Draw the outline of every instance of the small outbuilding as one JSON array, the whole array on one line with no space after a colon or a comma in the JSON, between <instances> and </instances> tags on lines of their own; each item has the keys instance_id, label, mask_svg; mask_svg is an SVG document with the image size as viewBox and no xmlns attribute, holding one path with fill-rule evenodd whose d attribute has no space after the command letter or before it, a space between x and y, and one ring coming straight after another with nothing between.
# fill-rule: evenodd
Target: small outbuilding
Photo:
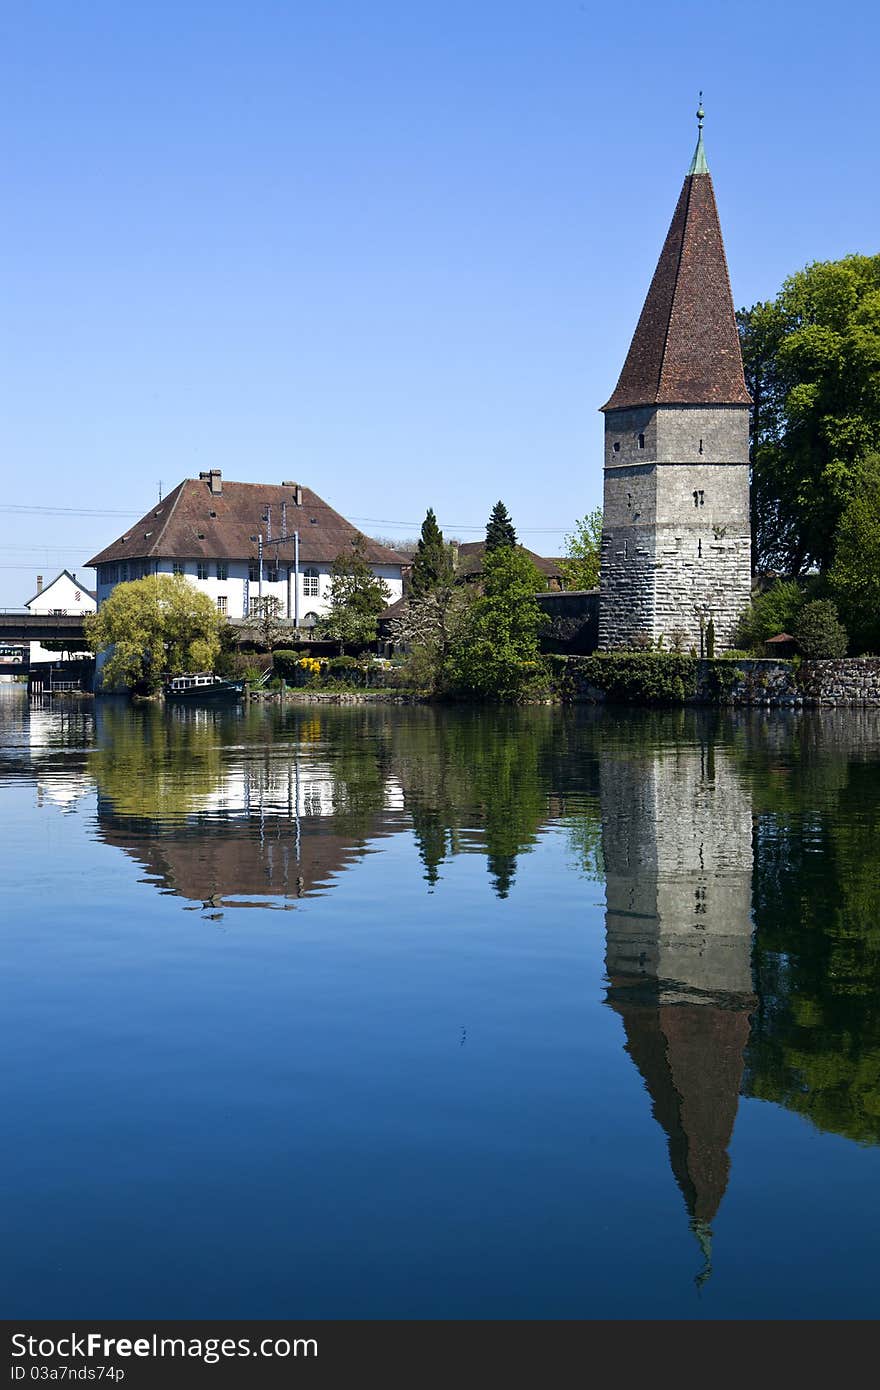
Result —
<instances>
[{"instance_id":1,"label":"small outbuilding","mask_svg":"<svg viewBox=\"0 0 880 1390\"><path fill-rule=\"evenodd\" d=\"M796 639L790 634L783 632L767 640L764 645L767 656L778 659L788 659L800 653Z\"/></svg>"}]
</instances>

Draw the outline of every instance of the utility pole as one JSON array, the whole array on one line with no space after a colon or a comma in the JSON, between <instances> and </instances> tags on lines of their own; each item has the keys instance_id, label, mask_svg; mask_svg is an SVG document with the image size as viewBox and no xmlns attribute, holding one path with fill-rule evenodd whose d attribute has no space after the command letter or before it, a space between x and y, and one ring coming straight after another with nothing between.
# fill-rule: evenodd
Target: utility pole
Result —
<instances>
[{"instance_id":1,"label":"utility pole","mask_svg":"<svg viewBox=\"0 0 880 1390\"><path fill-rule=\"evenodd\" d=\"M293 566L294 592L293 615L296 629L299 629L299 581L300 559L300 533L298 529L288 533L285 525L286 515L286 510L282 522L282 533L270 540L277 553L279 545L293 541L294 547L294 561ZM260 564L260 574L262 578L262 558ZM262 548L259 553L262 557Z\"/></svg>"}]
</instances>

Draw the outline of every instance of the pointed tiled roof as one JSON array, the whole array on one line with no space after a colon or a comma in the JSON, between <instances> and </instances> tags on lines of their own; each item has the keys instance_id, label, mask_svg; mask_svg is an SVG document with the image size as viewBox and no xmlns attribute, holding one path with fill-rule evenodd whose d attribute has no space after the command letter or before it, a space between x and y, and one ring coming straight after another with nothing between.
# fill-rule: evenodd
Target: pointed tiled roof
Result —
<instances>
[{"instance_id":1,"label":"pointed tiled roof","mask_svg":"<svg viewBox=\"0 0 880 1390\"><path fill-rule=\"evenodd\" d=\"M275 485L223 481L221 492L212 492L207 480L185 479L123 535L87 562L90 567L107 562L155 557L170 558L246 559L256 554L255 535L262 529L267 556L273 553L266 516L271 518L272 536L280 536L284 515L288 534L300 531L300 563L331 561L354 542L359 531L309 488L288 484ZM364 552L370 564L401 565L402 557L374 540L365 537ZM293 555L292 541L281 548L282 561Z\"/></svg>"},{"instance_id":2,"label":"pointed tiled roof","mask_svg":"<svg viewBox=\"0 0 880 1390\"><path fill-rule=\"evenodd\" d=\"M660 404L749 404L725 253L711 177L706 164L701 132L696 152L682 190L619 381L604 411Z\"/></svg>"},{"instance_id":3,"label":"pointed tiled roof","mask_svg":"<svg viewBox=\"0 0 880 1390\"><path fill-rule=\"evenodd\" d=\"M627 1038L626 1049L641 1073L652 1101L654 1116L667 1135L671 1167L691 1218L703 1224L712 1222L727 1188L730 1165L728 1151L736 1116L750 1026L749 1010L755 1001L748 996L736 1001L738 1008L711 1002L667 1005L629 998L638 992L613 980L607 1001L623 1020Z\"/></svg>"}]
</instances>

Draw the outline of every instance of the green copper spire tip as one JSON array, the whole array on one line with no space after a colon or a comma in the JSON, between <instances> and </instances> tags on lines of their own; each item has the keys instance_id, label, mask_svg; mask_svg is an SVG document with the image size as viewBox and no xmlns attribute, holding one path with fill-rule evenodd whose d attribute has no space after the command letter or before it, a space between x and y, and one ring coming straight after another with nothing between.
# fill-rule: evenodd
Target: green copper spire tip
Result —
<instances>
[{"instance_id":1,"label":"green copper spire tip","mask_svg":"<svg viewBox=\"0 0 880 1390\"><path fill-rule=\"evenodd\" d=\"M712 1232L710 1223L692 1217L690 1224L690 1228L698 1243L704 1262L703 1268L694 1279L698 1294L712 1275Z\"/></svg>"},{"instance_id":2,"label":"green copper spire tip","mask_svg":"<svg viewBox=\"0 0 880 1390\"><path fill-rule=\"evenodd\" d=\"M702 102L702 92L700 92L699 104L697 112L698 128L698 141L691 164L688 170L688 175L705 174L709 173L703 142L703 128L704 112Z\"/></svg>"}]
</instances>

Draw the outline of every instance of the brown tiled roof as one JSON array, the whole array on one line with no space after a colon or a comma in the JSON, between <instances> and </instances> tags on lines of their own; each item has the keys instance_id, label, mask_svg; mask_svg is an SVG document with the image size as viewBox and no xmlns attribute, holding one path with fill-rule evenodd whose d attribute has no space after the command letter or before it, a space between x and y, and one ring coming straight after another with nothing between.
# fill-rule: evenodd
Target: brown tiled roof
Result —
<instances>
[{"instance_id":1,"label":"brown tiled roof","mask_svg":"<svg viewBox=\"0 0 880 1390\"><path fill-rule=\"evenodd\" d=\"M711 178L707 173L687 175L619 381L603 411L656 404L749 404L724 247Z\"/></svg>"},{"instance_id":2,"label":"brown tiled roof","mask_svg":"<svg viewBox=\"0 0 880 1390\"><path fill-rule=\"evenodd\" d=\"M482 573L486 542L482 541L463 543L458 545L458 577L465 577ZM558 578L560 574L559 561L542 557L524 547L518 547L526 553L540 572L550 578Z\"/></svg>"},{"instance_id":3,"label":"brown tiled roof","mask_svg":"<svg viewBox=\"0 0 880 1390\"><path fill-rule=\"evenodd\" d=\"M154 557L224 559L248 559L256 554L256 542L251 539L262 529L267 557L275 553L267 540L266 512L268 508L274 537L282 533L282 503L286 503L286 532L300 531L300 564L331 561L352 543L359 531L306 486L301 488L302 504L297 507L295 486L222 481L222 492L213 494L207 480L186 479L127 531L88 562L90 566L116 561ZM363 544L367 559L373 564L400 565L403 557L367 537ZM293 561L293 541L280 547L281 560Z\"/></svg>"},{"instance_id":4,"label":"brown tiled roof","mask_svg":"<svg viewBox=\"0 0 880 1390\"><path fill-rule=\"evenodd\" d=\"M402 616L408 606L409 600L405 597L401 597L379 614L378 621L385 622L393 620Z\"/></svg>"},{"instance_id":5,"label":"brown tiled roof","mask_svg":"<svg viewBox=\"0 0 880 1390\"><path fill-rule=\"evenodd\" d=\"M234 902L225 905L222 899L243 897L258 900L267 896L303 897L322 891L341 873L366 856L369 844L403 828L392 812L374 816L361 835L344 835L331 817L301 817L299 837L295 836L289 818L266 816L258 838L246 821L216 819L207 823L163 829L145 822L131 824L128 818L101 813L98 833L104 842L115 845L139 862L163 889L193 901L216 900L216 907L247 905Z\"/></svg>"}]
</instances>

